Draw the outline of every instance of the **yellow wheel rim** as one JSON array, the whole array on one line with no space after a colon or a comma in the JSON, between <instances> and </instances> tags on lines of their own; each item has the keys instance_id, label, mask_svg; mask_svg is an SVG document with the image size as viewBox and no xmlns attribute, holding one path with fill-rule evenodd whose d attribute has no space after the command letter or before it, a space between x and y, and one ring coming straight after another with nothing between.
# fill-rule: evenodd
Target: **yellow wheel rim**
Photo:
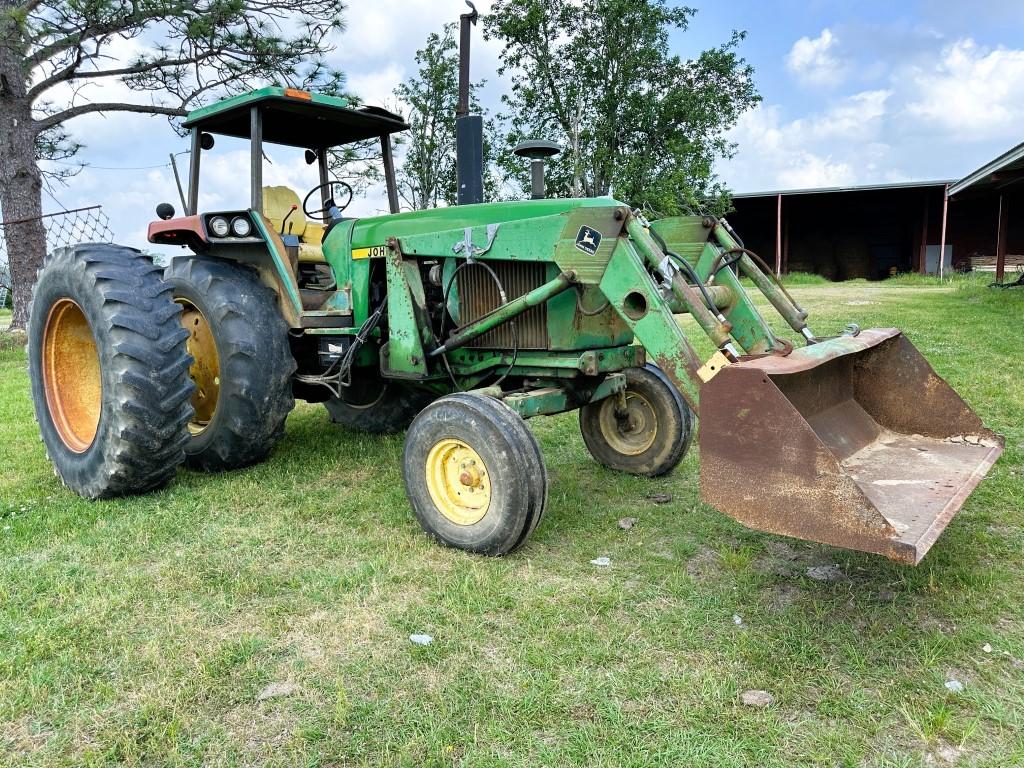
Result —
<instances>
[{"instance_id":1,"label":"yellow wheel rim","mask_svg":"<svg viewBox=\"0 0 1024 768\"><path fill-rule=\"evenodd\" d=\"M94 441L100 420L102 405L102 389L100 360L94 336L87 319L79 305L71 299L61 299L52 306L48 315L43 335L42 358L43 381L48 410L59 435L67 447L75 453L84 453Z\"/></svg>"},{"instance_id":2,"label":"yellow wheel rim","mask_svg":"<svg viewBox=\"0 0 1024 768\"><path fill-rule=\"evenodd\" d=\"M436 443L428 452L425 469L427 489L434 504L444 517L458 525L473 525L484 517L490 505L491 489L487 468L479 454L467 444L458 439L446 438Z\"/></svg>"},{"instance_id":3,"label":"yellow wheel rim","mask_svg":"<svg viewBox=\"0 0 1024 768\"><path fill-rule=\"evenodd\" d=\"M603 401L599 415L599 424L602 436L609 446L622 455L637 456L650 449L656 439L658 430L657 415L651 403L639 393L630 391L625 393L625 413L616 413L618 397L609 397Z\"/></svg>"},{"instance_id":4,"label":"yellow wheel rim","mask_svg":"<svg viewBox=\"0 0 1024 768\"><path fill-rule=\"evenodd\" d=\"M190 333L186 342L187 350L194 360L188 372L195 386L191 401L195 413L188 426L190 433L194 436L202 433L212 421L216 412L220 388L220 373L219 358L214 337L208 321L200 310L190 302L180 298L175 301L184 308L181 320L182 327Z\"/></svg>"}]
</instances>

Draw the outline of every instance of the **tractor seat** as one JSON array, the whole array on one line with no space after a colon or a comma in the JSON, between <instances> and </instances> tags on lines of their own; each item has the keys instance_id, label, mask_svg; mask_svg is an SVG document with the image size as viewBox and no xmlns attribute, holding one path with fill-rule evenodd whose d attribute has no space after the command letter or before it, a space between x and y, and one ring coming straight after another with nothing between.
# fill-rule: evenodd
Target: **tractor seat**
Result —
<instances>
[{"instance_id":1,"label":"tractor seat","mask_svg":"<svg viewBox=\"0 0 1024 768\"><path fill-rule=\"evenodd\" d=\"M273 230L280 234L297 236L299 240L299 249L298 258L299 262L320 263L325 262L321 246L324 230L324 224L306 219L301 207L301 202L297 193L285 186L274 186L262 188L264 214Z\"/></svg>"}]
</instances>

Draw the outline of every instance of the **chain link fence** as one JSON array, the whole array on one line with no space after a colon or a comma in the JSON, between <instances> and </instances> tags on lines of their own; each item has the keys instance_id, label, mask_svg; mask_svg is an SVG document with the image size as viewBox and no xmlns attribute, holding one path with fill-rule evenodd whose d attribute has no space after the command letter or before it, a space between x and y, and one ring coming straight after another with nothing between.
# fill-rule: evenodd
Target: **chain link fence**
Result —
<instances>
[{"instance_id":1,"label":"chain link fence","mask_svg":"<svg viewBox=\"0 0 1024 768\"><path fill-rule=\"evenodd\" d=\"M108 243L113 241L113 235L108 218L100 205L96 205L46 214L40 217L46 231L47 251L51 251L59 247L85 242L99 242ZM9 255L11 247L7 234L8 226L26 223L31 220L19 220L0 222L0 310L10 306L12 286Z\"/></svg>"},{"instance_id":2,"label":"chain link fence","mask_svg":"<svg viewBox=\"0 0 1024 768\"><path fill-rule=\"evenodd\" d=\"M108 218L100 205L96 205L46 214L40 217L46 231L47 250L51 251L58 247L71 245L83 242L113 242L113 235ZM32 219L17 220L0 222L0 263L8 264L9 245L6 234L7 228L13 225L26 223Z\"/></svg>"}]
</instances>

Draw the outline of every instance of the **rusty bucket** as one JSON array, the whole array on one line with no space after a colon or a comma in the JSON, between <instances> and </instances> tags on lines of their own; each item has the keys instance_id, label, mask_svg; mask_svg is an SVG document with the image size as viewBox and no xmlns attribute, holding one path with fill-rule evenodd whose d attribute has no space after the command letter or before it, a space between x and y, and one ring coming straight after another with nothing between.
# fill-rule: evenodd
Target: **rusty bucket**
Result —
<instances>
[{"instance_id":1,"label":"rusty bucket","mask_svg":"<svg viewBox=\"0 0 1024 768\"><path fill-rule=\"evenodd\" d=\"M873 329L807 346L788 355L745 358L724 368L702 387L700 402L701 489L704 500L750 528L882 555L911 565L919 562L1002 452L1003 438L986 429L973 411L897 329Z\"/></svg>"}]
</instances>

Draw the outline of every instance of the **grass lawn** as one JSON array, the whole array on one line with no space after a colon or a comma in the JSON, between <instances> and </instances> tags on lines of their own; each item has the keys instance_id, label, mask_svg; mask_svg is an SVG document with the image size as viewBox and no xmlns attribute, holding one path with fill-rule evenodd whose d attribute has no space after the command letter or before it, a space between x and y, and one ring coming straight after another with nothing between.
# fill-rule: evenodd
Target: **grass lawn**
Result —
<instances>
[{"instance_id":1,"label":"grass lawn","mask_svg":"<svg viewBox=\"0 0 1024 768\"><path fill-rule=\"evenodd\" d=\"M511 558L485 559L439 548L422 536L405 500L399 468L402 437L366 437L332 428L322 407L300 406L289 419L287 437L267 464L245 471L208 477L183 470L168 490L138 498L89 504L63 489L47 464L32 416L22 350L0 345L0 762L7 765L528 766L1001 766L1024 765L1024 370L1020 349L1024 291L993 291L974 283L904 285L856 283L794 286L820 334L837 333L850 319L867 327L899 325L993 428L1007 436L1007 452L918 568L873 557L751 532L698 502L696 449L671 477L653 481L617 475L594 464L581 442L575 414L533 421L551 472L550 511L529 544ZM848 579L831 583L810 580L808 566L838 563ZM775 703L760 710L739 702L747 688L770 691ZM260 700L259 693L276 681L289 694ZM409 643L411 632L435 637L427 648ZM625 515L638 520L628 533L616 524ZM608 569L589 564L598 555L612 558ZM965 687L953 694L944 685L955 678ZM671 503L655 504L651 494L670 494Z\"/></svg>"}]
</instances>

